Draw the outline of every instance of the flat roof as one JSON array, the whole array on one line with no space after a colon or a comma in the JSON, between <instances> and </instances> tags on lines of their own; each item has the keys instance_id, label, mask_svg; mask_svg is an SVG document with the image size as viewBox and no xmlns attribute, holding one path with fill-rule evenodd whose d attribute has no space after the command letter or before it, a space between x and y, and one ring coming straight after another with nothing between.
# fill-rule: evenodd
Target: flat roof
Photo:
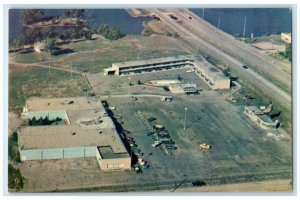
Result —
<instances>
[{"instance_id":1,"label":"flat roof","mask_svg":"<svg viewBox=\"0 0 300 200\"><path fill-rule=\"evenodd\" d=\"M125 158L130 157L128 153L127 152L125 153L118 153L114 152L112 148L110 147L112 146L98 146L97 149L100 154L102 159L106 159L119 158Z\"/></svg>"},{"instance_id":2,"label":"flat roof","mask_svg":"<svg viewBox=\"0 0 300 200\"><path fill-rule=\"evenodd\" d=\"M71 110L92 109L99 109L103 110L103 107L101 103L102 102L97 99L93 98L75 97L70 97L72 98L50 98L46 99L38 98L32 98L27 100L26 102L27 108L29 112L36 111L46 111L65 110Z\"/></svg>"},{"instance_id":3,"label":"flat roof","mask_svg":"<svg viewBox=\"0 0 300 200\"><path fill-rule=\"evenodd\" d=\"M149 59L133 61L123 62L118 63L114 63L112 64L120 68L135 66L145 65L159 63L167 62L178 61L188 59L192 59L192 57L188 55L181 55L172 57L157 58Z\"/></svg>"},{"instance_id":4,"label":"flat roof","mask_svg":"<svg viewBox=\"0 0 300 200\"><path fill-rule=\"evenodd\" d=\"M195 58L195 67L198 67L204 70L206 74L208 74L214 81L221 80L228 80L230 79L226 77L223 72L207 61L203 58L202 57L199 57Z\"/></svg>"},{"instance_id":5,"label":"flat roof","mask_svg":"<svg viewBox=\"0 0 300 200\"><path fill-rule=\"evenodd\" d=\"M37 113L47 112L53 110L64 110L68 117L70 122L70 125L42 126L31 126L21 127L18 131L18 138L21 149L50 149L61 148L97 146L110 146L115 153L128 153L120 137L112 120L109 116L105 115L106 111L102 103L98 98L94 97L92 98L76 97L74 98L61 98L39 99L31 99L27 101L27 103L29 114L33 115Z\"/></svg>"},{"instance_id":6,"label":"flat roof","mask_svg":"<svg viewBox=\"0 0 300 200\"><path fill-rule=\"evenodd\" d=\"M120 153L127 152L127 151L117 132L114 128L100 128L96 129L84 128L77 124L69 125L45 126L39 126L25 127L21 128L18 132L18 140L21 148L25 150L32 149L48 149L63 148L78 147L101 146L111 146L114 152Z\"/></svg>"}]
</instances>

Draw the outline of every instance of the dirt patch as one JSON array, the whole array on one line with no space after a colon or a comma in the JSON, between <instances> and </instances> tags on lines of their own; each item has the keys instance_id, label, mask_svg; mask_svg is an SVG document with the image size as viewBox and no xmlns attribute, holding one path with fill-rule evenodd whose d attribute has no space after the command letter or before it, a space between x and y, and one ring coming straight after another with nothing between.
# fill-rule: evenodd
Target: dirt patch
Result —
<instances>
[{"instance_id":1,"label":"dirt patch","mask_svg":"<svg viewBox=\"0 0 300 200\"><path fill-rule=\"evenodd\" d=\"M13 112L9 112L9 122L8 120L9 124L8 125L9 129L8 134L11 135L12 135L12 134L17 128L23 124L23 122L19 117L19 115Z\"/></svg>"},{"instance_id":2,"label":"dirt patch","mask_svg":"<svg viewBox=\"0 0 300 200\"><path fill-rule=\"evenodd\" d=\"M292 187L291 180L287 179L288 180L279 180L267 181L257 182L247 183L231 184L212 186L194 187L188 188L180 188L175 191L178 192L290 192L292 191ZM169 191L164 191L167 192Z\"/></svg>"}]
</instances>

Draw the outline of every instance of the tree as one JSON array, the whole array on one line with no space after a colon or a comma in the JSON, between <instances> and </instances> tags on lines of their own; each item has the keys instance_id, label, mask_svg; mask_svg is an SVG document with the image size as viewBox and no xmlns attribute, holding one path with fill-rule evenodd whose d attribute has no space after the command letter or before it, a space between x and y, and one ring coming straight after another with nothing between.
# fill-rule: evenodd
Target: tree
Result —
<instances>
[{"instance_id":1,"label":"tree","mask_svg":"<svg viewBox=\"0 0 300 200\"><path fill-rule=\"evenodd\" d=\"M23 25L26 25L34 23L39 21L42 20L44 13L44 11L40 9L25 9L21 11L21 17Z\"/></svg>"},{"instance_id":2,"label":"tree","mask_svg":"<svg viewBox=\"0 0 300 200\"><path fill-rule=\"evenodd\" d=\"M18 148L18 137L17 132L14 132L10 137L9 135L8 144L8 154L10 159L16 163L20 162L20 156Z\"/></svg>"},{"instance_id":3,"label":"tree","mask_svg":"<svg viewBox=\"0 0 300 200\"><path fill-rule=\"evenodd\" d=\"M30 120L29 121L29 125L32 126L36 125L37 123L37 121L35 117L34 117Z\"/></svg>"},{"instance_id":4,"label":"tree","mask_svg":"<svg viewBox=\"0 0 300 200\"><path fill-rule=\"evenodd\" d=\"M98 33L105 37L106 38L110 40L116 40L125 36L127 34L122 33L119 28L113 27L109 27L108 24L101 24L98 29Z\"/></svg>"},{"instance_id":5,"label":"tree","mask_svg":"<svg viewBox=\"0 0 300 200\"><path fill-rule=\"evenodd\" d=\"M292 45L290 44L286 44L286 48L285 51L284 56L290 60L288 61L292 61Z\"/></svg>"},{"instance_id":6,"label":"tree","mask_svg":"<svg viewBox=\"0 0 300 200\"><path fill-rule=\"evenodd\" d=\"M24 185L23 178L19 169L15 169L12 164L9 164L8 167L8 187L12 189L13 189L21 190L22 189Z\"/></svg>"},{"instance_id":7,"label":"tree","mask_svg":"<svg viewBox=\"0 0 300 200\"><path fill-rule=\"evenodd\" d=\"M57 38L46 38L45 43L45 48L44 48L46 52L50 52L52 55L53 49L54 51L57 47Z\"/></svg>"},{"instance_id":8,"label":"tree","mask_svg":"<svg viewBox=\"0 0 300 200\"><path fill-rule=\"evenodd\" d=\"M140 80L138 80L137 83L137 85L141 85L142 84Z\"/></svg>"}]
</instances>

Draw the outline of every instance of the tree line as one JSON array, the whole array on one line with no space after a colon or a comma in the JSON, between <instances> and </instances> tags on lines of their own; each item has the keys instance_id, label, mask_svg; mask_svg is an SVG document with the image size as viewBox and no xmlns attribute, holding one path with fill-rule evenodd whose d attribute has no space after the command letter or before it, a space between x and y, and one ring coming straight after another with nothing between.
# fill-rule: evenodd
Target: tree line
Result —
<instances>
[{"instance_id":1,"label":"tree line","mask_svg":"<svg viewBox=\"0 0 300 200\"><path fill-rule=\"evenodd\" d=\"M119 28L113 27L108 26L108 24L102 24L98 26L90 27L89 21L88 21L84 9L65 9L64 14L62 18L78 18L76 23L80 26L54 27L55 26L47 27L34 27L29 25L40 22L46 19L44 16L44 11L41 9L27 9L21 11L22 29L22 34L17 38L10 41L10 47L17 49L26 45L31 45L37 42L42 41L46 41L45 50L51 52L57 44L58 40L86 39L88 40L92 39L92 34L97 33L110 40L115 40L125 36L125 34L121 32ZM87 23L81 25L80 19L86 19ZM56 17L52 17L52 21L58 19L57 15Z\"/></svg>"},{"instance_id":2,"label":"tree line","mask_svg":"<svg viewBox=\"0 0 300 200\"><path fill-rule=\"evenodd\" d=\"M45 20L44 13L43 9L25 9L21 11L21 16L22 26L21 35L17 38L10 41L10 46L16 49L21 47L24 45L31 45L37 42L45 40L48 38L55 38L56 40L60 39L64 40L73 39L92 39L92 31L88 28L88 24L82 24L82 21L78 20L75 22L80 26L56 27L51 27L47 26L43 27L34 27L29 25ZM67 18L72 18L83 19L85 16L85 9L64 9L64 16L60 19ZM52 17L52 20L56 20L60 18L56 17Z\"/></svg>"},{"instance_id":3,"label":"tree line","mask_svg":"<svg viewBox=\"0 0 300 200\"><path fill-rule=\"evenodd\" d=\"M54 123L54 122L58 122L62 121L62 118L57 117L56 119L50 120L47 115L45 118L41 117L38 119L37 120L34 116L33 118L28 120L29 127L30 126L46 125L50 125Z\"/></svg>"}]
</instances>

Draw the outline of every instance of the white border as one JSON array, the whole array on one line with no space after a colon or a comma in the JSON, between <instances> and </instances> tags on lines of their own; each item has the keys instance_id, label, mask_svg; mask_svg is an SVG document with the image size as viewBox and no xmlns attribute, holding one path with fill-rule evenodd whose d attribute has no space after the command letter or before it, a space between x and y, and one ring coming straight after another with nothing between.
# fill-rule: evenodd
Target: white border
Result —
<instances>
[{"instance_id":1,"label":"white border","mask_svg":"<svg viewBox=\"0 0 300 200\"><path fill-rule=\"evenodd\" d=\"M245 2L229 0L224 1L218 0L203 1L185 0L176 1L177 5L174 6L175 0L144 0L144 2L120 0L105 2L90 0L81 1L77 0L70 1L50 0L43 0L42 2L49 5L52 7L61 6L59 7L93 7L120 8L129 7L145 7L149 4L148 6L155 7L184 7L190 4L199 4L196 6L200 6L200 3L209 3L209 5L202 5L202 7L220 7L219 5L225 3L228 5L222 5L221 7L271 7L276 6L274 7L285 6L288 4L294 4L297 6L298 0L254 0ZM7 65L7 53L1 54L0 59L4 61L2 70L0 70L3 78L0 84L3 92L0 91L1 98L0 99L0 112L4 114L1 117L0 124L3 130L7 129L7 113L8 107L7 96L8 98L7 89L8 83L7 72L8 74ZM2 5L1 3L0 21L4 22L3 4L9 4L13 7L19 7L11 4L23 4L23 8L25 3L28 7L40 7L34 4L42 5L40 0L28 0L25 2L21 0L3 0ZM295 136L299 131L299 126L295 126L299 121L296 115L299 110L296 102L294 101L293 109L294 109L293 123ZM7 52L7 42L4 38L4 34L7 34L7 27L1 26L1 30L0 43L3 44L1 52ZM298 85L298 81L296 77L299 77L299 70L293 72L293 91L294 93L293 100L295 100L296 95L299 94L299 88L294 86ZM293 46L294 61L294 70L296 67L296 47L299 47L299 42L295 36L293 39L296 45ZM272 199L295 199L295 196L283 197L274 192ZM299 26L296 26L295 21L299 22L299 15L294 17L293 30L299 34ZM3 154L3 149L7 147L3 146L0 151L0 154L2 161L8 157ZM124 197L130 199L149 199L154 197ZM236 196L232 197L230 196L226 196L221 199L239 199L240 197ZM20 198L24 199L41 198L36 196L34 197L25 196ZM68 198L72 199L83 198L81 197L70 197L64 196L60 198ZM299 145L299 137L297 137L298 141L294 140L294 150L296 150L296 141ZM101 3L105 5L91 6L93 5L87 6L87 4L96 4ZM7 196L4 198L19 198L15 196ZM3 170L0 170L1 179L3 179ZM299 165L294 169L294 171L299 171ZM171 196L172 199L178 199L178 197ZM294 189L299 191L299 185ZM113 197L104 197L107 199L113 199ZM77 6L72 6L75 4L82 4ZM0 188L3 195L3 191L3 187ZM221 193L213 195L225 195ZM2 162L4 166L8 163ZM299 177L299 173L297 173L297 180ZM295 7L293 13L294 13L297 7ZM294 153L294 161L296 157ZM245 195L245 193L241 193L241 195ZM54 198L58 198L57 194ZM69 3L68 6L64 3ZM100 198L94 196L93 198ZM205 198L212 198L207 196ZM168 192L167 195L171 195ZM252 196L247 198L253 198ZM163 197L164 199L168 197ZM4 132L4 134L8 132Z\"/></svg>"}]
</instances>

